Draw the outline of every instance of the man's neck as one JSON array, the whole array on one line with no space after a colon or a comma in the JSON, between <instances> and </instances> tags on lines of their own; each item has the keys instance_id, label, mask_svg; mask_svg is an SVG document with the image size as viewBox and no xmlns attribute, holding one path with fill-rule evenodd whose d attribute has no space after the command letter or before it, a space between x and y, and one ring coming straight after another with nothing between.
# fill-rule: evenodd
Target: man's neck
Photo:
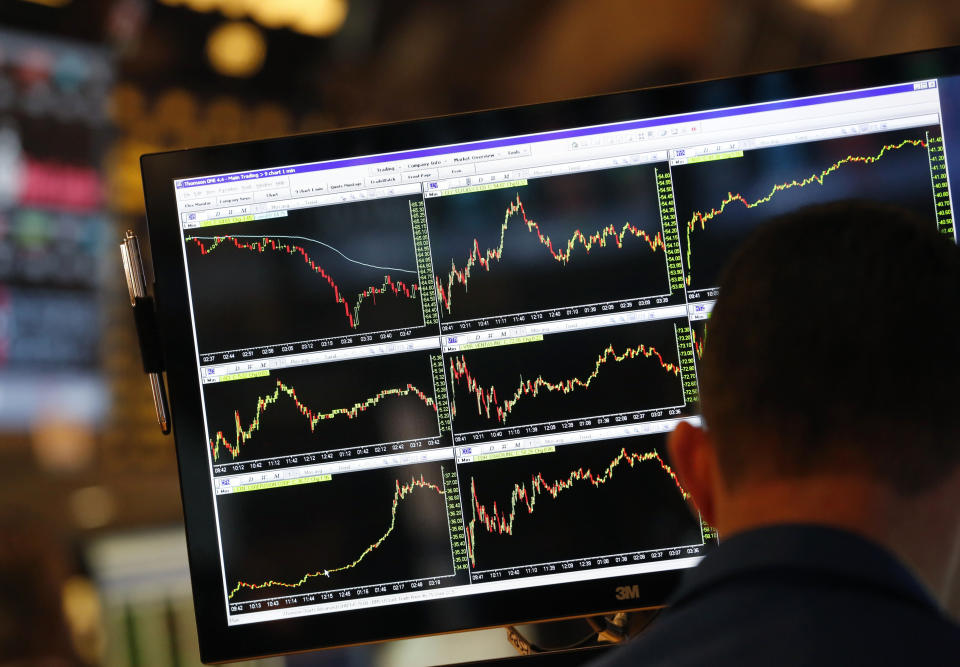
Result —
<instances>
[{"instance_id":1,"label":"man's neck","mask_svg":"<svg viewBox=\"0 0 960 667\"><path fill-rule=\"evenodd\" d=\"M883 527L879 517L887 516L895 503L888 490L863 477L838 475L782 479L747 480L733 491L720 494L717 507L717 528L721 534L729 536L739 532L767 525L786 523L812 523L828 525L858 533L873 539L880 537L875 533Z\"/></svg>"}]
</instances>

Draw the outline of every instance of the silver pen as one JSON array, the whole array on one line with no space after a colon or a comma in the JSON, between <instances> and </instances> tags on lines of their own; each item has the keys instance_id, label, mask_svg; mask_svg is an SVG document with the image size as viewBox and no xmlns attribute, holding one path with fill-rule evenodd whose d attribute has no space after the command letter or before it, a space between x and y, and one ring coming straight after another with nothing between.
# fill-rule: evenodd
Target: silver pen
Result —
<instances>
[{"instance_id":1,"label":"silver pen","mask_svg":"<svg viewBox=\"0 0 960 667\"><path fill-rule=\"evenodd\" d=\"M141 260L140 246L137 238L132 230L128 230L125 235L120 245L122 259L132 307L136 307L136 298L147 298L145 276ZM157 372L149 372L148 375L156 411L157 419L163 433L169 433L169 426L165 392L161 374Z\"/></svg>"}]
</instances>

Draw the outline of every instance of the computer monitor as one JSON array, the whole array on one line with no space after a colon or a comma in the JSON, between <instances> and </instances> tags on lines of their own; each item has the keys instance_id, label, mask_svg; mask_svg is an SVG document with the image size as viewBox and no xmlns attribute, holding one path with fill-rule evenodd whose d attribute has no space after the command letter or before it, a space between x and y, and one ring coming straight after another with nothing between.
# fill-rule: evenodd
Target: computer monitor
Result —
<instances>
[{"instance_id":1,"label":"computer monitor","mask_svg":"<svg viewBox=\"0 0 960 667\"><path fill-rule=\"evenodd\" d=\"M960 49L950 49L430 120L145 156L143 168L159 321L169 382L202 657L217 661L409 636L662 605L681 575L717 544L717 533L688 507L686 492L671 468L664 439L680 420L698 421L698 359L709 342L709 318L721 265L746 234L772 217L808 203L855 197L899 203L918 212L944 234L954 237L947 156L960 151Z\"/></svg>"}]
</instances>

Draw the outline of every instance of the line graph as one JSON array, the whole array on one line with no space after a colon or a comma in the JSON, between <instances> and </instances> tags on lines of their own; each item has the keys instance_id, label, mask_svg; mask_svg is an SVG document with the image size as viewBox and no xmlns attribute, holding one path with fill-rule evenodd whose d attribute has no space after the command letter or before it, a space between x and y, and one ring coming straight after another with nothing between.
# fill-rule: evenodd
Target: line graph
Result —
<instances>
[{"instance_id":1,"label":"line graph","mask_svg":"<svg viewBox=\"0 0 960 667\"><path fill-rule=\"evenodd\" d=\"M214 232L188 233L184 236L198 339L202 354L424 325L422 299L408 198L404 197L288 211L288 217L218 226Z\"/></svg>"},{"instance_id":2,"label":"line graph","mask_svg":"<svg viewBox=\"0 0 960 667\"><path fill-rule=\"evenodd\" d=\"M419 464L394 468L382 468L333 476L329 482L247 494L231 494L218 499L223 531L228 600L237 601L453 574L442 465L438 464ZM309 521L309 529L305 531L304 520Z\"/></svg>"},{"instance_id":3,"label":"line graph","mask_svg":"<svg viewBox=\"0 0 960 667\"><path fill-rule=\"evenodd\" d=\"M397 510L401 502L410 494L419 489L432 490L444 498L444 492L440 485L426 481L422 475L418 478L412 478L409 483L401 484L397 479L395 485L395 491L391 507L389 527L379 538L368 546L352 561L343 565L307 573L295 582L287 582L270 580L255 584L239 580L232 591L227 595L231 600L242 588L254 591L269 588L276 588L297 589L307 583L310 579L318 577L331 577L336 574L356 567L372 552L381 546L394 530L396 525Z\"/></svg>"},{"instance_id":4,"label":"line graph","mask_svg":"<svg viewBox=\"0 0 960 667\"><path fill-rule=\"evenodd\" d=\"M523 225L536 236L540 244L546 248L552 258L565 267L568 264L575 249L588 253L596 246L604 249L608 244L608 239L612 239L618 249L622 249L625 237L629 235L643 240L653 253L664 248L663 239L660 230L652 237L643 230L628 222L624 222L618 233L616 226L611 224L594 233L586 235L579 229L575 229L566 243L566 249L555 250L552 239L540 229L540 224L527 216L523 203L517 193L515 201L510 201L504 215L504 220L500 228L499 246L481 251L479 242L475 237L468 258L462 268L458 268L455 261L451 261L451 267L444 284L440 277L436 278L438 296L448 314L452 311L454 285L462 286L464 292L468 291L470 278L475 267L489 272L492 262L499 262L503 256L506 233L511 222L518 213L521 217Z\"/></svg>"},{"instance_id":5,"label":"line graph","mask_svg":"<svg viewBox=\"0 0 960 667\"><path fill-rule=\"evenodd\" d=\"M278 242L275 238L263 236L254 241L242 241L240 236L230 236L212 237L213 241L206 245L200 237L188 236L186 242L194 242L199 247L201 255L209 255L226 241L232 243L237 249L250 250L261 253L271 250L292 255L299 255L312 271L320 275L332 289L334 301L343 306L348 325L352 329L357 329L360 324L360 309L364 302L372 299L374 306L378 297L392 293L393 297L417 298L419 287L416 283L408 284L391 278L390 274L385 274L381 286L370 285L354 296L347 298L334 280L307 252L302 246ZM360 262L347 258L351 263L374 268L381 268ZM334 249L337 253L346 258L340 251Z\"/></svg>"},{"instance_id":6,"label":"line graph","mask_svg":"<svg viewBox=\"0 0 960 667\"><path fill-rule=\"evenodd\" d=\"M805 205L855 197L898 203L933 218L934 210L927 150L927 127L908 130L881 133L747 151L739 158L673 167L673 182L678 214L683 222L681 240L687 285L694 291L716 286L720 266L752 228L774 217ZM715 203L702 207L713 197Z\"/></svg>"},{"instance_id":7,"label":"line graph","mask_svg":"<svg viewBox=\"0 0 960 667\"><path fill-rule=\"evenodd\" d=\"M364 359L284 369L266 377L204 385L204 395L210 434L208 444L215 462L236 461L300 454L322 450L397 441L438 435L437 406L434 394L429 356L422 353L406 353L384 358Z\"/></svg>"},{"instance_id":8,"label":"line graph","mask_svg":"<svg viewBox=\"0 0 960 667\"><path fill-rule=\"evenodd\" d=\"M794 188L803 188L813 184L824 185L824 179L844 165L852 163L872 164L878 161L888 152L898 150L906 146L921 147L926 148L926 142L921 139L904 139L898 143L884 145L876 156L856 156L850 155L835 162L818 174L813 174L799 181L795 179L788 182L775 184L768 194L753 201L748 201L742 194L730 192L717 209L713 208L708 212L696 211L686 226L687 247L686 251L687 281L689 286L692 268L692 246L690 240L691 232L699 226L701 230L705 228L707 222L722 214L728 205L735 202L741 204L748 209L754 208L770 201L777 193Z\"/></svg>"},{"instance_id":9,"label":"line graph","mask_svg":"<svg viewBox=\"0 0 960 667\"><path fill-rule=\"evenodd\" d=\"M539 342L450 353L446 357L454 430L459 432L571 419L684 404L681 371L677 357L677 344L672 320L551 335Z\"/></svg>"},{"instance_id":10,"label":"line graph","mask_svg":"<svg viewBox=\"0 0 960 667\"><path fill-rule=\"evenodd\" d=\"M700 542L697 523L683 504L688 495L662 452L664 435L558 447L554 453L459 466L463 482L462 502L469 505L465 528L468 558L473 569L482 570L603 555ZM569 539L577 525L590 526L583 539ZM623 522L624 511L630 514L630 522Z\"/></svg>"},{"instance_id":11,"label":"line graph","mask_svg":"<svg viewBox=\"0 0 960 667\"><path fill-rule=\"evenodd\" d=\"M313 272L319 274L327 283L333 291L333 300L342 305L350 329L356 329L360 324L360 306L367 300L372 300L376 306L377 297L390 293L410 299L416 298L419 287L416 283L409 284L391 278L389 273L384 276L382 286L370 285L351 298L346 297L331 275L312 259L302 246L279 242L264 235L253 242L241 241L239 236L216 236L208 246L198 237L188 235L187 242L193 241L200 249L200 255L208 255L218 248L225 241L231 242L238 250L251 250L261 253L272 250L290 255L300 255ZM371 265L347 259L352 263L370 267ZM346 258L341 251L336 252Z\"/></svg>"},{"instance_id":12,"label":"line graph","mask_svg":"<svg viewBox=\"0 0 960 667\"><path fill-rule=\"evenodd\" d=\"M335 408L327 412L316 412L300 401L294 388L286 385L282 380L277 379L274 394L260 397L257 402L256 413L248 427L243 426L239 411L234 411L236 435L232 445L222 431L218 431L214 439L209 442L215 459L219 459L220 446L224 448L235 458L240 454L240 445L251 438L259 429L261 416L269 406L277 402L280 396L285 395L291 399L309 424L311 432L315 431L319 422L341 416L347 419L353 419L369 408L375 407L385 398L413 395L436 412L434 400L409 382L405 387L383 389L372 396L357 402L346 408Z\"/></svg>"},{"instance_id":13,"label":"line graph","mask_svg":"<svg viewBox=\"0 0 960 667\"><path fill-rule=\"evenodd\" d=\"M516 483L511 494L508 509L499 509L495 500L489 512L478 497L475 480L471 478L470 488L472 500L471 505L472 517L467 526L467 547L471 565L476 566L475 536L478 524L491 533L512 535L514 523L518 513L518 505L522 505L527 514L533 514L539 497L545 494L556 500L561 493L572 488L580 481L596 487L601 487L611 479L615 468L624 463L633 469L634 465L654 460L666 474L675 482L682 497L686 499L690 496L682 487L675 474L656 450L644 453L629 452L623 447L618 454L601 474L595 475L592 470L581 467L570 472L566 479L549 481L539 472L533 474L529 483Z\"/></svg>"},{"instance_id":14,"label":"line graph","mask_svg":"<svg viewBox=\"0 0 960 667\"><path fill-rule=\"evenodd\" d=\"M450 358L450 372L455 382L465 381L469 391L476 396L478 412L482 412L488 419L493 418L502 423L506 424L508 416L521 398L528 396L535 398L542 392L558 392L568 394L580 389L587 389L600 373L602 367L608 363L618 363L641 356L647 358L655 356L664 370L679 377L680 369L678 364L664 361L663 356L654 348L641 344L633 348L628 348L621 354L617 354L613 346L609 344L596 359L594 369L583 379L575 377L554 382L544 379L541 374L532 380L521 380L519 386L511 397L499 402L494 386L486 389L471 375L463 355ZM457 409L455 401L452 407L452 415L456 417Z\"/></svg>"},{"instance_id":15,"label":"line graph","mask_svg":"<svg viewBox=\"0 0 960 667\"><path fill-rule=\"evenodd\" d=\"M646 166L537 179L517 189L494 190L426 199L436 273L434 277L443 320L450 321L670 293L653 166ZM632 277L624 284L624 274Z\"/></svg>"},{"instance_id":16,"label":"line graph","mask_svg":"<svg viewBox=\"0 0 960 667\"><path fill-rule=\"evenodd\" d=\"M417 270L375 265L349 257L337 248L321 240L297 235L271 235L270 239L286 239L297 240L320 245L336 253L346 260L352 263L374 269L389 271L399 273L417 274ZM267 241L263 236L239 235L227 236L203 236L193 235L185 237L187 242L196 241L201 249L201 254L206 254L211 251L224 240L231 240L236 244L239 239L251 239L255 241ZM292 246L294 250L304 255L309 264L313 267L313 263L306 256L306 252L303 248ZM205 249L203 245L204 241L211 242L211 246ZM278 249L274 241L274 250Z\"/></svg>"}]
</instances>

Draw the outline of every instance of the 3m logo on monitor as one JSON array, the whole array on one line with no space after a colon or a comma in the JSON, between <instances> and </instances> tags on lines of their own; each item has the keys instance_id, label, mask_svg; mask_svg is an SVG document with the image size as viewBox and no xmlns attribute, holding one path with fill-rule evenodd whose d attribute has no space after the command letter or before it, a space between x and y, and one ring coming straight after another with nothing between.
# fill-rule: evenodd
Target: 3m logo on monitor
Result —
<instances>
[{"instance_id":1,"label":"3m logo on monitor","mask_svg":"<svg viewBox=\"0 0 960 667\"><path fill-rule=\"evenodd\" d=\"M631 586L618 586L616 589L616 600L621 601L640 598L639 585L633 585Z\"/></svg>"}]
</instances>

